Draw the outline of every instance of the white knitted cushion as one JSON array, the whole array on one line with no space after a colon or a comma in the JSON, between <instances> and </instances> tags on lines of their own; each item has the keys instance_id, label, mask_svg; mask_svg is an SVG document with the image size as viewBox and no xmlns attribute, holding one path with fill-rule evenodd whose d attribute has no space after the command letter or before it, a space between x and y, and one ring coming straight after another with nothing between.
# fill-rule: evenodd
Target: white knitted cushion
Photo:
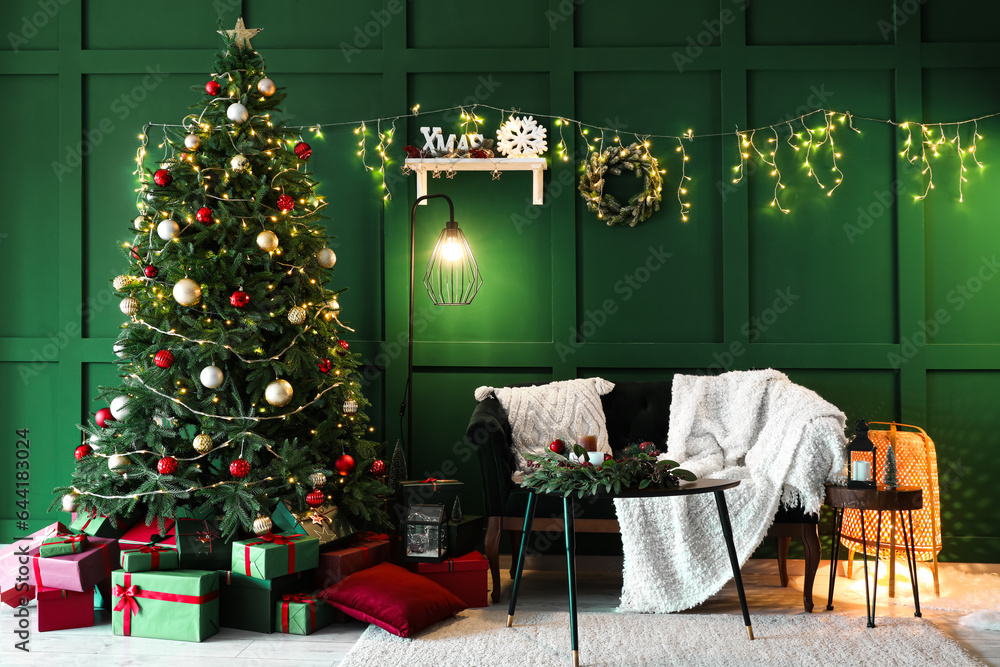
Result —
<instances>
[{"instance_id":1,"label":"white knitted cushion","mask_svg":"<svg viewBox=\"0 0 1000 667\"><path fill-rule=\"evenodd\" d=\"M526 470L525 453L543 453L554 439L559 438L572 445L578 435L597 435L597 450L612 455L600 396L613 390L614 384L601 378L588 378L554 382L540 386L498 388L482 386L474 393L479 402L492 395L496 396L507 415L513 438L513 448L518 470Z\"/></svg>"}]
</instances>

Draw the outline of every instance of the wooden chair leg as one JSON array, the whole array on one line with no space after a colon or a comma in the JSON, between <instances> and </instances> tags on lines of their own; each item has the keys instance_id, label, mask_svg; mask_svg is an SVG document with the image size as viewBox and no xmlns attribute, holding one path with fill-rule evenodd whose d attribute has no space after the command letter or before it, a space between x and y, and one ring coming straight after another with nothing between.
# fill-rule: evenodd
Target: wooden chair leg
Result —
<instances>
[{"instance_id":1,"label":"wooden chair leg","mask_svg":"<svg viewBox=\"0 0 1000 667\"><path fill-rule=\"evenodd\" d=\"M779 574L779 580L782 587L788 587L787 566L787 555L791 538L787 536L777 536L777 555Z\"/></svg>"},{"instance_id":2,"label":"wooden chair leg","mask_svg":"<svg viewBox=\"0 0 1000 667\"><path fill-rule=\"evenodd\" d=\"M501 527L502 521L502 517L498 516L490 516L488 519L487 530L485 538L485 550L489 565L492 578L492 589L491 598L493 602L499 602L500 598L499 544L502 532Z\"/></svg>"},{"instance_id":3,"label":"wooden chair leg","mask_svg":"<svg viewBox=\"0 0 1000 667\"><path fill-rule=\"evenodd\" d=\"M805 576L803 592L803 602L805 611L811 613L813 608L813 602L812 595L815 577L818 569L821 557L821 549L818 532L818 524L804 524L802 538L805 554Z\"/></svg>"}]
</instances>

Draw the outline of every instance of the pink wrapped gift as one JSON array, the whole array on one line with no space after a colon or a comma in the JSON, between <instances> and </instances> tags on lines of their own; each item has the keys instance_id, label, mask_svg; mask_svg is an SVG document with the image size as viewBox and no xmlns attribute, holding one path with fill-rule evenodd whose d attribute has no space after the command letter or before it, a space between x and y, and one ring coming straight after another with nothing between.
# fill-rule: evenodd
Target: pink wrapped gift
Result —
<instances>
[{"instance_id":1,"label":"pink wrapped gift","mask_svg":"<svg viewBox=\"0 0 1000 667\"><path fill-rule=\"evenodd\" d=\"M40 546L30 550L29 583L37 587L48 587L80 592L90 589L110 576L113 569L117 569L119 558L119 547L116 539L89 537L90 548L81 553L43 558L39 556Z\"/></svg>"},{"instance_id":2,"label":"pink wrapped gift","mask_svg":"<svg viewBox=\"0 0 1000 667\"><path fill-rule=\"evenodd\" d=\"M0 594L5 602L15 599L12 594L7 594L19 583L27 583L28 569L30 565L29 551L34 548L38 548L46 537L54 535L58 532L64 533L68 531L62 523L56 522L25 537L18 539L11 544L0 548Z\"/></svg>"}]
</instances>

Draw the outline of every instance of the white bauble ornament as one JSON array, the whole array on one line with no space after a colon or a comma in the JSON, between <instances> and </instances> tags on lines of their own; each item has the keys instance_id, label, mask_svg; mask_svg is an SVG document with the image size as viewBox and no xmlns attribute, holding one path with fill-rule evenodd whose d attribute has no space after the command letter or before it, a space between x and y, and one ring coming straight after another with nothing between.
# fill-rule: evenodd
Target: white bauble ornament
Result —
<instances>
[{"instance_id":1,"label":"white bauble ornament","mask_svg":"<svg viewBox=\"0 0 1000 667\"><path fill-rule=\"evenodd\" d=\"M120 395L113 399L110 404L110 410L113 417L117 420L124 420L128 416L130 411L128 407L129 397L125 395Z\"/></svg>"},{"instance_id":2,"label":"white bauble ornament","mask_svg":"<svg viewBox=\"0 0 1000 667\"><path fill-rule=\"evenodd\" d=\"M184 143L186 148L192 151L196 150L200 147L201 141L200 137L195 134L190 134L185 137Z\"/></svg>"},{"instance_id":3,"label":"white bauble ornament","mask_svg":"<svg viewBox=\"0 0 1000 667\"><path fill-rule=\"evenodd\" d=\"M161 221L157 226L157 235L163 240L168 241L174 238L179 234L180 228L177 222L169 218Z\"/></svg>"},{"instance_id":4,"label":"white bauble ornament","mask_svg":"<svg viewBox=\"0 0 1000 667\"><path fill-rule=\"evenodd\" d=\"M293 394L293 388L291 384L283 379L277 379L266 386L265 393L265 397L268 403L276 407L282 407L286 405L291 401Z\"/></svg>"},{"instance_id":5,"label":"white bauble ornament","mask_svg":"<svg viewBox=\"0 0 1000 667\"><path fill-rule=\"evenodd\" d=\"M100 438L96 435L91 435L89 439L88 438L88 443L91 447L95 451L101 448Z\"/></svg>"},{"instance_id":6,"label":"white bauble ornament","mask_svg":"<svg viewBox=\"0 0 1000 667\"><path fill-rule=\"evenodd\" d=\"M231 159L230 162L231 169L238 173L246 170L249 168L249 161L247 157L241 154L238 154Z\"/></svg>"},{"instance_id":7,"label":"white bauble ornament","mask_svg":"<svg viewBox=\"0 0 1000 667\"><path fill-rule=\"evenodd\" d=\"M316 472L309 475L309 481L313 488L319 488L325 485L327 480L326 475L320 472Z\"/></svg>"},{"instance_id":8,"label":"white bauble ornament","mask_svg":"<svg viewBox=\"0 0 1000 667\"><path fill-rule=\"evenodd\" d=\"M66 512L76 512L76 505L79 494L75 492L65 494L62 498L62 509Z\"/></svg>"},{"instance_id":9,"label":"white bauble ornament","mask_svg":"<svg viewBox=\"0 0 1000 667\"><path fill-rule=\"evenodd\" d=\"M201 433L194 438L192 445L193 447L198 453L203 454L212 450L213 442L210 436L204 433Z\"/></svg>"},{"instance_id":10,"label":"white bauble ornament","mask_svg":"<svg viewBox=\"0 0 1000 667\"><path fill-rule=\"evenodd\" d=\"M138 301L132 297L127 297L120 302L120 309L122 313L128 316L134 315L138 310Z\"/></svg>"},{"instance_id":11,"label":"white bauble ornament","mask_svg":"<svg viewBox=\"0 0 1000 667\"><path fill-rule=\"evenodd\" d=\"M128 456L120 454L114 454L108 458L108 465L109 469L120 474L124 474L126 467L131 465L131 461Z\"/></svg>"},{"instance_id":12,"label":"white bauble ornament","mask_svg":"<svg viewBox=\"0 0 1000 667\"><path fill-rule=\"evenodd\" d=\"M200 374L200 381L205 387L214 389L220 386L224 380L224 372L218 367L213 365L204 368Z\"/></svg>"},{"instance_id":13,"label":"white bauble ornament","mask_svg":"<svg viewBox=\"0 0 1000 667\"><path fill-rule=\"evenodd\" d=\"M303 324L306 318L307 314L306 310L304 308L297 306L293 306L288 312L287 317L290 323L294 325L299 325Z\"/></svg>"},{"instance_id":14,"label":"white bauble ornament","mask_svg":"<svg viewBox=\"0 0 1000 667\"><path fill-rule=\"evenodd\" d=\"M120 358L124 358L125 354L125 350L123 342L117 341L119 342L114 343L113 348L114 353Z\"/></svg>"},{"instance_id":15,"label":"white bauble ornament","mask_svg":"<svg viewBox=\"0 0 1000 667\"><path fill-rule=\"evenodd\" d=\"M120 291L124 291L125 289L133 284L133 280L131 276L123 275L118 275L113 281L113 286L115 290Z\"/></svg>"},{"instance_id":16,"label":"white bauble ornament","mask_svg":"<svg viewBox=\"0 0 1000 667\"><path fill-rule=\"evenodd\" d=\"M202 293L201 286L194 281L188 278L183 278L174 285L173 290L173 298L180 304L186 306L194 306L200 301Z\"/></svg>"},{"instance_id":17,"label":"white bauble ornament","mask_svg":"<svg viewBox=\"0 0 1000 667\"><path fill-rule=\"evenodd\" d=\"M256 240L259 247L266 252L271 252L278 248L279 242L277 235L273 232L269 230L265 230L258 235Z\"/></svg>"},{"instance_id":18,"label":"white bauble ornament","mask_svg":"<svg viewBox=\"0 0 1000 667\"><path fill-rule=\"evenodd\" d=\"M317 264L323 268L333 268L337 259L334 251L328 248L325 248L316 253Z\"/></svg>"},{"instance_id":19,"label":"white bauble ornament","mask_svg":"<svg viewBox=\"0 0 1000 667\"><path fill-rule=\"evenodd\" d=\"M144 215L140 215L133 219L134 228L138 231L144 231L148 226L150 222L149 218Z\"/></svg>"},{"instance_id":20,"label":"white bauble ornament","mask_svg":"<svg viewBox=\"0 0 1000 667\"><path fill-rule=\"evenodd\" d=\"M227 116L233 123L241 124L247 121L249 117L249 111L242 103L234 103L227 108Z\"/></svg>"},{"instance_id":21,"label":"white bauble ornament","mask_svg":"<svg viewBox=\"0 0 1000 667\"><path fill-rule=\"evenodd\" d=\"M269 78L262 78L257 85L258 92L265 97L270 97L276 90L276 84Z\"/></svg>"}]
</instances>

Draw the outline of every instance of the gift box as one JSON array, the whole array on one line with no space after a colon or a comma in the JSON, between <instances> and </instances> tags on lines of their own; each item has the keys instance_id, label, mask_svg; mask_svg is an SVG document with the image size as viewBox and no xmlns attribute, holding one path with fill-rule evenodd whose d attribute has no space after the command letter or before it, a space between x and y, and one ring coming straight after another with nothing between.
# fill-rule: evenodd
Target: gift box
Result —
<instances>
[{"instance_id":1,"label":"gift box","mask_svg":"<svg viewBox=\"0 0 1000 667\"><path fill-rule=\"evenodd\" d=\"M14 608L25 605L36 597L36 588L24 582L21 582L8 589L0 592L0 601L9 606Z\"/></svg>"},{"instance_id":2,"label":"gift box","mask_svg":"<svg viewBox=\"0 0 1000 667\"><path fill-rule=\"evenodd\" d=\"M333 620L332 608L325 601L317 599L311 595L297 594L283 596L275 605L275 631L290 634L307 635L330 624Z\"/></svg>"},{"instance_id":3,"label":"gift box","mask_svg":"<svg viewBox=\"0 0 1000 667\"><path fill-rule=\"evenodd\" d=\"M92 627L94 623L94 591L90 589L80 592L40 586L37 590L37 605L38 631L42 632L75 628Z\"/></svg>"},{"instance_id":4,"label":"gift box","mask_svg":"<svg viewBox=\"0 0 1000 667\"><path fill-rule=\"evenodd\" d=\"M119 540L120 545L123 550L146 545L154 545L165 547L176 548L176 539L174 531L175 523L174 519L163 518L163 526L161 530L159 518L155 518L149 523L142 521L138 522L127 530Z\"/></svg>"},{"instance_id":5,"label":"gift box","mask_svg":"<svg viewBox=\"0 0 1000 667\"><path fill-rule=\"evenodd\" d=\"M29 583L37 587L48 587L81 592L91 589L97 584L110 576L112 571L117 567L119 556L119 548L116 540L93 537L89 540L89 547L81 553L42 558L39 554L40 546L30 550Z\"/></svg>"},{"instance_id":6,"label":"gift box","mask_svg":"<svg viewBox=\"0 0 1000 667\"><path fill-rule=\"evenodd\" d=\"M304 592L313 589L313 577L311 572L298 572L264 580L255 578L232 571L221 571L220 576L220 625L225 627L263 633L270 633L274 631L276 622L275 604L284 595Z\"/></svg>"},{"instance_id":7,"label":"gift box","mask_svg":"<svg viewBox=\"0 0 1000 667\"><path fill-rule=\"evenodd\" d=\"M179 566L178 555L176 550L156 545L146 545L135 548L129 548L125 545L120 545L121 549L120 556L120 567L126 571L133 573L138 572L164 570L176 570Z\"/></svg>"},{"instance_id":8,"label":"gift box","mask_svg":"<svg viewBox=\"0 0 1000 667\"><path fill-rule=\"evenodd\" d=\"M111 579L110 577L96 584L94 591L94 609L105 610L111 611L112 606L112 599L111 595L112 589Z\"/></svg>"},{"instance_id":9,"label":"gift box","mask_svg":"<svg viewBox=\"0 0 1000 667\"><path fill-rule=\"evenodd\" d=\"M390 541L386 535L370 535L363 539L357 539L348 546L325 552L319 555L316 577L316 587L324 589L357 572L374 566L380 563L389 561L393 552L390 546Z\"/></svg>"},{"instance_id":10,"label":"gift box","mask_svg":"<svg viewBox=\"0 0 1000 667\"><path fill-rule=\"evenodd\" d=\"M50 557L64 555L74 553L80 553L88 547L87 535L83 534L57 534L44 538L39 548L39 555L42 557Z\"/></svg>"},{"instance_id":11,"label":"gift box","mask_svg":"<svg viewBox=\"0 0 1000 667\"><path fill-rule=\"evenodd\" d=\"M431 478L421 481L401 481L402 498L404 509L413 504L444 504L446 516L450 518L450 514L454 505L455 499L461 495L464 486L463 482L456 480L440 480Z\"/></svg>"},{"instance_id":12,"label":"gift box","mask_svg":"<svg viewBox=\"0 0 1000 667\"><path fill-rule=\"evenodd\" d=\"M215 571L191 570L156 571L133 573L117 570L112 574L113 592L112 626L115 635L201 642L219 632L219 574Z\"/></svg>"},{"instance_id":13,"label":"gift box","mask_svg":"<svg viewBox=\"0 0 1000 667\"><path fill-rule=\"evenodd\" d=\"M27 536L17 538L13 543L0 548L0 595L4 595L4 602L14 599L7 596L8 591L13 590L19 583L24 585L27 581L27 574L30 561L28 553L32 548L39 547L45 538L58 533L68 533L67 529L61 522L55 522Z\"/></svg>"},{"instance_id":14,"label":"gift box","mask_svg":"<svg viewBox=\"0 0 1000 667\"><path fill-rule=\"evenodd\" d=\"M199 519L178 518L174 526L180 568L215 570L230 570L232 547L233 543L232 539L222 539L219 518Z\"/></svg>"},{"instance_id":15,"label":"gift box","mask_svg":"<svg viewBox=\"0 0 1000 667\"><path fill-rule=\"evenodd\" d=\"M270 532L279 533L300 533L304 532L303 528L299 521L291 511L287 502L278 503L271 516L273 526Z\"/></svg>"},{"instance_id":16,"label":"gift box","mask_svg":"<svg viewBox=\"0 0 1000 667\"><path fill-rule=\"evenodd\" d=\"M300 512L294 512L287 508L286 509L299 527L295 532L303 532L309 536L317 538L321 551L333 548L356 534L357 530L343 515L336 506L329 505Z\"/></svg>"},{"instance_id":17,"label":"gift box","mask_svg":"<svg viewBox=\"0 0 1000 667\"><path fill-rule=\"evenodd\" d=\"M485 517L465 515L461 521L449 521L447 525L447 535L448 553L455 556L467 554L481 548L483 544L486 525Z\"/></svg>"},{"instance_id":18,"label":"gift box","mask_svg":"<svg viewBox=\"0 0 1000 667\"><path fill-rule=\"evenodd\" d=\"M481 554L475 551L457 558L451 558L439 563L420 562L416 563L407 563L405 567L434 581L461 599L469 607L488 607L488 560Z\"/></svg>"},{"instance_id":19,"label":"gift box","mask_svg":"<svg viewBox=\"0 0 1000 667\"><path fill-rule=\"evenodd\" d=\"M79 512L73 513L73 519L70 525L70 530L75 533L82 533L88 536L115 539L122 537L128 529L140 519L140 514L139 510L133 510L129 515L120 517L111 517L104 515L98 515L94 512L88 513Z\"/></svg>"},{"instance_id":20,"label":"gift box","mask_svg":"<svg viewBox=\"0 0 1000 667\"><path fill-rule=\"evenodd\" d=\"M270 532L250 539L233 542L231 553L231 570L257 579L268 579L282 575L312 569L318 566L319 545L318 540L301 533L279 535Z\"/></svg>"}]
</instances>

